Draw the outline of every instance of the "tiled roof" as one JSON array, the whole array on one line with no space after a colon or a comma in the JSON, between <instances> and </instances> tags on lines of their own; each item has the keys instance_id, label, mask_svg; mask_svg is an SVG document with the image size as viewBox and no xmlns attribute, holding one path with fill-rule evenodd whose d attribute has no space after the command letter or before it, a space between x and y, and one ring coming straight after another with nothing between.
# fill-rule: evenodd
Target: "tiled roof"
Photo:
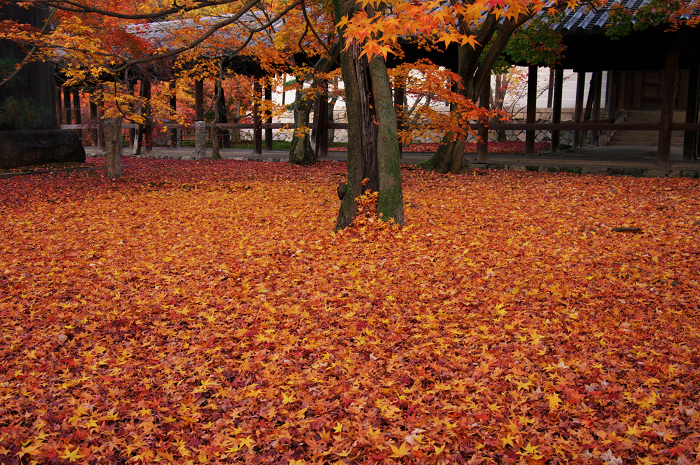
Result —
<instances>
[{"instance_id":1,"label":"tiled roof","mask_svg":"<svg viewBox=\"0 0 700 465\"><path fill-rule=\"evenodd\" d=\"M609 18L610 10L614 7L619 5L631 11L635 11L649 4L651 0L607 0L605 6L595 9L585 6L580 7L567 14L565 18L554 27L556 31L562 34L579 34L596 33L600 32L605 28ZM700 0L686 0L697 5L696 6L693 16L700 15ZM687 16L681 19L689 19Z\"/></svg>"}]
</instances>

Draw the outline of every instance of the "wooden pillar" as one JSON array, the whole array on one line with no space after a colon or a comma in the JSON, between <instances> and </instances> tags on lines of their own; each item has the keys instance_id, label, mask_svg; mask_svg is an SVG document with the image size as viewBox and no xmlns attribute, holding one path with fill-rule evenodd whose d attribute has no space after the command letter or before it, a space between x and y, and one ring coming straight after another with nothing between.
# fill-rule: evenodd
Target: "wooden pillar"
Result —
<instances>
[{"instance_id":1,"label":"wooden pillar","mask_svg":"<svg viewBox=\"0 0 700 465\"><path fill-rule=\"evenodd\" d=\"M616 98L616 109L627 109L627 83L628 79L626 70L616 72Z\"/></svg>"},{"instance_id":2,"label":"wooden pillar","mask_svg":"<svg viewBox=\"0 0 700 465\"><path fill-rule=\"evenodd\" d=\"M71 90L65 86L63 89L63 102L64 118L65 124L72 124L72 113L71 94Z\"/></svg>"},{"instance_id":3,"label":"wooden pillar","mask_svg":"<svg viewBox=\"0 0 700 465\"><path fill-rule=\"evenodd\" d=\"M90 126L97 125L99 121L98 112L98 107L96 103L91 99L89 104L90 110ZM93 147L98 146L98 129L96 128L90 130L91 138L91 144Z\"/></svg>"},{"instance_id":4,"label":"wooden pillar","mask_svg":"<svg viewBox=\"0 0 700 465\"><path fill-rule=\"evenodd\" d=\"M536 114L537 108L536 104L537 94L537 66L529 66L528 75L527 115L527 124L534 124L536 121ZM528 129L526 132L526 141L525 156L533 156L535 152L535 136L536 134L534 130Z\"/></svg>"},{"instance_id":5,"label":"wooden pillar","mask_svg":"<svg viewBox=\"0 0 700 465\"><path fill-rule=\"evenodd\" d=\"M316 146L317 156L320 158L327 158L328 154L328 125L329 121L328 112L328 83L326 80L322 80L319 84L322 88L317 100L317 105L314 117L314 124L316 127L316 132L317 136L316 141Z\"/></svg>"},{"instance_id":6,"label":"wooden pillar","mask_svg":"<svg viewBox=\"0 0 700 465\"><path fill-rule=\"evenodd\" d=\"M690 68L687 96L688 96L685 121L687 123L698 123L698 112L700 111L698 99L700 95L700 66L696 64ZM690 161L697 158L698 148L698 132L694 131L685 131L684 137L683 156L683 161Z\"/></svg>"},{"instance_id":7,"label":"wooden pillar","mask_svg":"<svg viewBox=\"0 0 700 465\"><path fill-rule=\"evenodd\" d=\"M204 117L204 82L200 79L195 79L195 121L202 121Z\"/></svg>"},{"instance_id":8,"label":"wooden pillar","mask_svg":"<svg viewBox=\"0 0 700 465\"><path fill-rule=\"evenodd\" d=\"M397 75L394 86L394 107L397 118L397 132L401 132L404 128L403 113L404 109L405 91L405 81L403 77L398 77ZM400 158L402 158L403 144L399 138L399 152Z\"/></svg>"},{"instance_id":9,"label":"wooden pillar","mask_svg":"<svg viewBox=\"0 0 700 465\"><path fill-rule=\"evenodd\" d=\"M586 73L581 71L577 72L577 82L575 106L574 122L581 123L583 119L583 103L585 87L585 81ZM574 147L577 148L583 146L582 137L582 132L579 128L574 131Z\"/></svg>"},{"instance_id":10,"label":"wooden pillar","mask_svg":"<svg viewBox=\"0 0 700 465\"><path fill-rule=\"evenodd\" d=\"M64 117L62 105L62 88L58 82L56 82L56 100L55 98L56 111L58 127L60 129L61 125L64 124Z\"/></svg>"},{"instance_id":11,"label":"wooden pillar","mask_svg":"<svg viewBox=\"0 0 700 465\"><path fill-rule=\"evenodd\" d=\"M129 145L133 150L136 145L135 139L140 132L137 133L136 128L128 128L128 137ZM126 84L127 88L127 92L128 92L130 96L134 94L135 88L133 81L128 80ZM127 107L130 112L135 112L134 100L131 100Z\"/></svg>"},{"instance_id":12,"label":"wooden pillar","mask_svg":"<svg viewBox=\"0 0 700 465\"><path fill-rule=\"evenodd\" d=\"M597 123L601 122L600 121L601 108L602 90L602 71L599 70L594 73L593 80L594 84L593 89L594 94L593 99L592 120ZM599 145L598 142L600 131L596 129L592 131L593 145Z\"/></svg>"},{"instance_id":13,"label":"wooden pillar","mask_svg":"<svg viewBox=\"0 0 700 465\"><path fill-rule=\"evenodd\" d=\"M76 88L72 93L73 103L73 120L75 124L82 124L81 110L80 97L79 92ZM82 130L80 128L77 133L82 140Z\"/></svg>"},{"instance_id":14,"label":"wooden pillar","mask_svg":"<svg viewBox=\"0 0 700 465\"><path fill-rule=\"evenodd\" d=\"M555 70L554 68L550 68L548 87L548 93L547 108L553 108L554 90Z\"/></svg>"},{"instance_id":15,"label":"wooden pillar","mask_svg":"<svg viewBox=\"0 0 700 465\"><path fill-rule=\"evenodd\" d=\"M563 83L564 71L561 66L557 66L554 70L554 81L553 98L552 123L556 124L561 123L562 104L563 96ZM557 152L560 150L561 130L553 130L551 133L551 152Z\"/></svg>"},{"instance_id":16,"label":"wooden pillar","mask_svg":"<svg viewBox=\"0 0 700 465\"><path fill-rule=\"evenodd\" d=\"M267 127L265 130L265 149L269 151L273 149L273 131L271 127ZM266 102L270 103L272 99L272 89L271 84L267 84L264 89L264 98ZM265 122L268 124L272 124L272 119L270 110L265 110Z\"/></svg>"},{"instance_id":17,"label":"wooden pillar","mask_svg":"<svg viewBox=\"0 0 700 465\"><path fill-rule=\"evenodd\" d=\"M607 113L607 118L613 122L615 121L618 105L617 107L618 99L618 71L608 71L607 76L606 101Z\"/></svg>"},{"instance_id":18,"label":"wooden pillar","mask_svg":"<svg viewBox=\"0 0 700 465\"><path fill-rule=\"evenodd\" d=\"M144 146L146 151L149 152L153 149L153 134L152 113L151 104L152 88L150 80L148 78L142 81L143 91L143 95L145 100L144 105L144 116L146 119L146 123L143 130L144 138Z\"/></svg>"},{"instance_id":19,"label":"wooden pillar","mask_svg":"<svg viewBox=\"0 0 700 465\"><path fill-rule=\"evenodd\" d=\"M671 140L676 88L676 77L678 69L679 53L679 43L675 40L667 44L666 51L665 68L662 95L661 124L659 134L657 158L657 163L661 165L668 165L670 162Z\"/></svg>"},{"instance_id":20,"label":"wooden pillar","mask_svg":"<svg viewBox=\"0 0 700 465\"><path fill-rule=\"evenodd\" d=\"M170 80L169 85L170 95L169 102L170 110L174 116L177 112L177 101L176 80ZM178 132L178 128L170 128L170 134L169 143L170 147L179 147Z\"/></svg>"},{"instance_id":21,"label":"wooden pillar","mask_svg":"<svg viewBox=\"0 0 700 465\"><path fill-rule=\"evenodd\" d=\"M99 124L98 127L98 138L97 136L98 144L98 148L101 150L105 150L105 142L104 131L103 127L102 122L104 115L104 101L101 97L97 104L97 115Z\"/></svg>"},{"instance_id":22,"label":"wooden pillar","mask_svg":"<svg viewBox=\"0 0 700 465\"><path fill-rule=\"evenodd\" d=\"M477 153L479 161L486 161L488 157L488 140L489 134L488 125L488 121L483 121L478 130ZM491 94L490 75L488 80L485 84L481 92L479 103L479 106L489 111L490 107L490 98Z\"/></svg>"},{"instance_id":23,"label":"wooden pillar","mask_svg":"<svg viewBox=\"0 0 700 465\"><path fill-rule=\"evenodd\" d=\"M260 84L260 80L262 76L261 70L256 69L254 74L253 87L253 96L254 100L253 111L253 150L255 154L262 154L262 134L261 123L260 106L259 102L262 94L262 89Z\"/></svg>"}]
</instances>

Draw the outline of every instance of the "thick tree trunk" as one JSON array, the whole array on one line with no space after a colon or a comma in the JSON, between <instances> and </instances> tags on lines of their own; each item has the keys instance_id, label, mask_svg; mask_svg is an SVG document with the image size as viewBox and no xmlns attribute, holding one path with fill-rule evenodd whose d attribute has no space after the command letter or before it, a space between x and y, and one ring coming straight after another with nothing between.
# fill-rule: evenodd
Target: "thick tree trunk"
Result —
<instances>
[{"instance_id":1,"label":"thick tree trunk","mask_svg":"<svg viewBox=\"0 0 700 465\"><path fill-rule=\"evenodd\" d=\"M344 193L336 224L336 231L349 226L357 215L358 204L356 199L365 191L375 191L379 193L377 214L381 220L388 222L392 221L400 225L404 223L403 201L399 161L400 155L398 141L396 116L391 95L391 85L384 60L377 56L368 62L366 56L361 57L361 45L354 43L340 54L341 69L345 90L345 97L348 122L348 180L344 189L338 189ZM350 13L355 6L355 1L333 0L337 21L345 14ZM344 40L341 30L341 41Z\"/></svg>"},{"instance_id":2,"label":"thick tree trunk","mask_svg":"<svg viewBox=\"0 0 700 465\"><path fill-rule=\"evenodd\" d=\"M391 85L384 60L379 57L374 57L369 64L369 74L371 78L378 132L376 141L379 189L377 215L381 220L394 222L400 225L404 225L404 216L400 166L400 147L398 138L396 112L393 103Z\"/></svg>"},{"instance_id":3,"label":"thick tree trunk","mask_svg":"<svg viewBox=\"0 0 700 465\"><path fill-rule=\"evenodd\" d=\"M105 144L105 150L107 166L107 176L112 179L118 179L121 175L121 165L120 161L121 151L121 118L117 118L113 119L107 119L103 121Z\"/></svg>"}]
</instances>

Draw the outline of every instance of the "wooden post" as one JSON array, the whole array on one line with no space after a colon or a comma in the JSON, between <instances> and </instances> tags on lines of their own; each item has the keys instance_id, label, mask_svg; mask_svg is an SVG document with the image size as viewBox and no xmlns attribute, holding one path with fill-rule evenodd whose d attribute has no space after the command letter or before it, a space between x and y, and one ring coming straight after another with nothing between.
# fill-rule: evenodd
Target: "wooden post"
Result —
<instances>
[{"instance_id":1,"label":"wooden post","mask_svg":"<svg viewBox=\"0 0 700 465\"><path fill-rule=\"evenodd\" d=\"M73 120L75 124L82 124L81 108L79 92L76 88L72 93L73 103ZM82 140L82 130L78 129L78 135Z\"/></svg>"},{"instance_id":2,"label":"wooden post","mask_svg":"<svg viewBox=\"0 0 700 465\"><path fill-rule=\"evenodd\" d=\"M676 77L678 68L679 54L679 43L674 39L671 43L667 44L666 52L663 92L662 97L662 105L657 157L657 163L661 165L668 165L670 162L671 140L676 88Z\"/></svg>"},{"instance_id":3,"label":"wooden post","mask_svg":"<svg viewBox=\"0 0 700 465\"><path fill-rule=\"evenodd\" d=\"M172 114L175 115L177 111L177 101L176 80L172 80L169 82L170 96L169 103ZM170 147L179 147L178 131L177 127L170 129L170 138L169 143Z\"/></svg>"},{"instance_id":4,"label":"wooden post","mask_svg":"<svg viewBox=\"0 0 700 465\"><path fill-rule=\"evenodd\" d=\"M58 127L60 130L60 126L64 123L64 116L62 106L62 88L58 82L56 82L56 100L55 98L56 111Z\"/></svg>"},{"instance_id":5,"label":"wooden post","mask_svg":"<svg viewBox=\"0 0 700 465\"><path fill-rule=\"evenodd\" d=\"M199 79L195 79L195 121L202 121L204 117L204 85L203 80Z\"/></svg>"},{"instance_id":6,"label":"wooden post","mask_svg":"<svg viewBox=\"0 0 700 465\"><path fill-rule=\"evenodd\" d=\"M700 66L697 64L691 67L689 75L688 90L687 94L688 96L685 121L687 123L698 123L698 112L699 110L698 99L700 95ZM698 146L698 132L694 131L685 131L684 135L683 156L683 161L690 161L697 158Z\"/></svg>"},{"instance_id":7,"label":"wooden post","mask_svg":"<svg viewBox=\"0 0 700 465\"><path fill-rule=\"evenodd\" d=\"M145 99L144 108L144 115L146 119L146 123L143 130L144 136L144 145L146 152L152 151L153 145L153 130L152 117L151 104L152 88L150 79L146 78L142 83L143 89L143 94Z\"/></svg>"},{"instance_id":8,"label":"wooden post","mask_svg":"<svg viewBox=\"0 0 700 465\"><path fill-rule=\"evenodd\" d=\"M602 71L599 70L594 73L594 85L592 90L594 91L593 109L592 111L593 113L592 118L594 122L599 123L600 121L601 108L602 90ZM599 145L598 141L600 133L600 130L593 130L592 135L593 145Z\"/></svg>"},{"instance_id":9,"label":"wooden post","mask_svg":"<svg viewBox=\"0 0 700 465\"><path fill-rule=\"evenodd\" d=\"M548 87L548 93L547 108L553 108L554 88L555 73L555 69L554 68L550 68Z\"/></svg>"},{"instance_id":10,"label":"wooden post","mask_svg":"<svg viewBox=\"0 0 700 465\"><path fill-rule=\"evenodd\" d=\"M553 100L552 123L561 123L562 104L563 96L563 81L564 71L561 66L557 66L555 69L553 96ZM551 133L551 148L552 152L557 152L560 150L561 130L553 130Z\"/></svg>"},{"instance_id":11,"label":"wooden post","mask_svg":"<svg viewBox=\"0 0 700 465\"><path fill-rule=\"evenodd\" d=\"M607 110L607 118L613 122L615 121L618 105L617 107L618 97L618 71L608 71L607 76L606 104Z\"/></svg>"},{"instance_id":12,"label":"wooden post","mask_svg":"<svg viewBox=\"0 0 700 465\"><path fill-rule=\"evenodd\" d=\"M97 115L99 123L98 128L98 134L97 138L98 142L98 148L101 150L105 150L106 146L105 145L105 139L104 130L102 122L104 115L104 99L100 98L97 104Z\"/></svg>"},{"instance_id":13,"label":"wooden post","mask_svg":"<svg viewBox=\"0 0 700 465\"><path fill-rule=\"evenodd\" d=\"M256 69L254 74L253 87L254 104L253 107L253 138L254 154L262 154L262 136L261 123L260 106L259 101L262 94L262 89L260 84L260 80L262 76L262 70Z\"/></svg>"},{"instance_id":14,"label":"wooden post","mask_svg":"<svg viewBox=\"0 0 700 465\"><path fill-rule=\"evenodd\" d=\"M577 74L577 84L575 106L575 111L574 118L575 122L580 123L582 122L583 114L583 103L585 87L585 81L586 73L580 70ZM582 146L582 130L574 130L574 147L577 148Z\"/></svg>"},{"instance_id":15,"label":"wooden post","mask_svg":"<svg viewBox=\"0 0 700 465\"><path fill-rule=\"evenodd\" d=\"M140 131L138 133L136 128L128 128L128 137L129 145L133 150L136 145L135 140ZM135 88L133 81L128 80L126 84L127 88L127 92L128 92L130 96L134 94ZM133 101L127 105L128 110L134 113L135 111L135 107Z\"/></svg>"},{"instance_id":16,"label":"wooden post","mask_svg":"<svg viewBox=\"0 0 700 465\"><path fill-rule=\"evenodd\" d=\"M318 97L318 105L314 117L314 124L316 127L316 135L317 133L316 146L317 156L320 158L327 158L328 154L328 124L329 120L328 113L328 82L324 80L320 82L322 89Z\"/></svg>"},{"instance_id":17,"label":"wooden post","mask_svg":"<svg viewBox=\"0 0 700 465\"><path fill-rule=\"evenodd\" d=\"M537 66L529 66L528 73L528 84L527 107L527 124L533 124L536 122L537 106L536 108L537 90ZM526 143L525 156L533 156L535 152L535 130L526 130Z\"/></svg>"},{"instance_id":18,"label":"wooden post","mask_svg":"<svg viewBox=\"0 0 700 465\"><path fill-rule=\"evenodd\" d=\"M64 118L65 124L72 124L72 115L71 94L71 90L65 86L63 89L63 98L64 104L63 102Z\"/></svg>"},{"instance_id":19,"label":"wooden post","mask_svg":"<svg viewBox=\"0 0 700 465\"><path fill-rule=\"evenodd\" d=\"M265 149L269 151L273 149L273 131L271 127L265 129ZM272 89L271 84L267 84L264 89L264 99L269 103L272 99ZM269 124L273 123L270 110L265 110L265 122Z\"/></svg>"},{"instance_id":20,"label":"wooden post","mask_svg":"<svg viewBox=\"0 0 700 465\"><path fill-rule=\"evenodd\" d=\"M99 120L98 113L98 107L96 103L91 99L89 104L90 110L90 124L94 125L98 124ZM91 130L91 145L94 147L98 146L98 129L96 128Z\"/></svg>"},{"instance_id":21,"label":"wooden post","mask_svg":"<svg viewBox=\"0 0 700 465\"><path fill-rule=\"evenodd\" d=\"M477 153L479 161L486 161L488 157L488 140L489 134L488 125L488 121L483 121L478 130ZM488 81L485 83L480 95L479 106L487 110L490 110L490 98L491 94L490 75Z\"/></svg>"},{"instance_id":22,"label":"wooden post","mask_svg":"<svg viewBox=\"0 0 700 465\"><path fill-rule=\"evenodd\" d=\"M627 109L627 80L628 82L627 71L623 70L616 73L617 77L616 82L617 80L617 92L616 109L622 108L623 109Z\"/></svg>"},{"instance_id":23,"label":"wooden post","mask_svg":"<svg viewBox=\"0 0 700 465\"><path fill-rule=\"evenodd\" d=\"M404 128L403 113L404 109L405 91L405 81L403 78L397 77L395 82L393 95L394 99L394 106L397 118L397 132L401 132ZM399 155L401 159L402 157L403 145L400 139L399 141Z\"/></svg>"}]
</instances>

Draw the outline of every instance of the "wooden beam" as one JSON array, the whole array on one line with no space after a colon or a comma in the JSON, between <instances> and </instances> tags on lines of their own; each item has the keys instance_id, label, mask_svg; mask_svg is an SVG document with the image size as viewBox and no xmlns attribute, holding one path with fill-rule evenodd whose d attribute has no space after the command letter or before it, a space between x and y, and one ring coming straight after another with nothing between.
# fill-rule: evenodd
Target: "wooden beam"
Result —
<instances>
[{"instance_id":1,"label":"wooden beam","mask_svg":"<svg viewBox=\"0 0 700 465\"><path fill-rule=\"evenodd\" d=\"M586 73L579 71L577 74L577 83L575 105L574 122L578 123L582 123L583 119L583 103L585 87L585 81ZM574 136L574 147L582 147L582 133L580 129L575 131Z\"/></svg>"},{"instance_id":2,"label":"wooden beam","mask_svg":"<svg viewBox=\"0 0 700 465\"><path fill-rule=\"evenodd\" d=\"M698 123L698 113L700 109L698 103L698 99L700 96L700 65L697 64L690 69L688 84L686 114L685 122L690 124L694 123ZM690 161L697 158L698 148L698 133L694 131L686 131L684 135L683 156L683 161Z\"/></svg>"},{"instance_id":3,"label":"wooden beam","mask_svg":"<svg viewBox=\"0 0 700 465\"><path fill-rule=\"evenodd\" d=\"M537 94L537 66L529 66L528 71L528 84L527 107L527 123L532 124L536 122L536 114L537 108L536 104ZM533 156L535 152L535 130L526 130L526 141L525 156Z\"/></svg>"},{"instance_id":4,"label":"wooden beam","mask_svg":"<svg viewBox=\"0 0 700 465\"><path fill-rule=\"evenodd\" d=\"M561 122L562 105L563 95L563 81L564 71L561 66L557 66L554 71L555 72L554 79L553 100L552 123L556 124ZM561 131L557 130L552 130L551 135L551 148L552 152L558 152L560 148Z\"/></svg>"},{"instance_id":5,"label":"wooden beam","mask_svg":"<svg viewBox=\"0 0 700 465\"><path fill-rule=\"evenodd\" d=\"M676 86L676 77L678 69L679 55L679 44L677 40L673 40L666 46L666 53L662 99L661 118L658 144L657 163L661 165L668 165L670 161L671 142Z\"/></svg>"},{"instance_id":6,"label":"wooden beam","mask_svg":"<svg viewBox=\"0 0 700 465\"><path fill-rule=\"evenodd\" d=\"M488 121L484 121L485 124L480 125L478 132L477 151L478 159L485 162L488 158L488 140L489 134ZM491 94L490 77L483 87L480 97L480 106L486 110L490 110L490 98ZM533 147L533 154L534 152L534 145Z\"/></svg>"}]
</instances>

